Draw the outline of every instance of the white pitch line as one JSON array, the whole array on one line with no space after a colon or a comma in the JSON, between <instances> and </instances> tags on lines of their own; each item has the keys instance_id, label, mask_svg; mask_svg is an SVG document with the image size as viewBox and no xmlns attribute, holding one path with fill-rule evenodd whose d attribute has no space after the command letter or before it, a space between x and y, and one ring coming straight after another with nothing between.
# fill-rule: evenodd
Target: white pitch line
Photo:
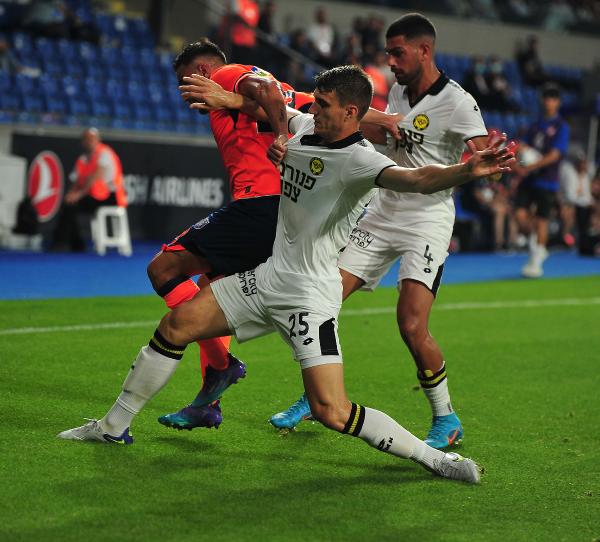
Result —
<instances>
[{"instance_id":1,"label":"white pitch line","mask_svg":"<svg viewBox=\"0 0 600 542\"><path fill-rule=\"evenodd\" d=\"M534 308L558 306L575 306L600 305L600 296L592 298L565 298L559 299L476 302L449 303L434 305L434 311L449 311L510 308ZM0 336L5 335L38 334L42 333L65 332L148 327L156 325L157 320L150 320L146 321L118 322L105 323L36 327L28 327L0 329ZM396 312L396 307L378 307L380 308L346 309L341 312L341 316L363 316L385 314L392 314Z\"/></svg>"}]
</instances>

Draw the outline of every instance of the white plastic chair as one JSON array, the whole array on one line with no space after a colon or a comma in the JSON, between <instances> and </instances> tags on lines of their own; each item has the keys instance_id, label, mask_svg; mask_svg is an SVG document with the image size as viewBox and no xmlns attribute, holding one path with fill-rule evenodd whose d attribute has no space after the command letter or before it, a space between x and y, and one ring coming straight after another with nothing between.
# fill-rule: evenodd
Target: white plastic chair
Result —
<instances>
[{"instance_id":1,"label":"white plastic chair","mask_svg":"<svg viewBox=\"0 0 600 542\"><path fill-rule=\"evenodd\" d=\"M126 256L131 256L132 252L132 248L128 221L127 210L125 207L112 206L102 206L97 209L94 217L91 222L92 237L96 252L100 255L105 255L107 248L114 247L118 249L119 254ZM112 234L109 236L108 225L108 219L111 220L112 229Z\"/></svg>"}]
</instances>

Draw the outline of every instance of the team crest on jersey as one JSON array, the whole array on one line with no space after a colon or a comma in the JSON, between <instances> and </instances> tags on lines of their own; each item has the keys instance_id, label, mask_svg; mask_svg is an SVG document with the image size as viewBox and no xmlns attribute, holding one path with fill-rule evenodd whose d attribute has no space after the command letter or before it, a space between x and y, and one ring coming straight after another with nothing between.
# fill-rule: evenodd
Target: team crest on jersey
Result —
<instances>
[{"instance_id":1,"label":"team crest on jersey","mask_svg":"<svg viewBox=\"0 0 600 542\"><path fill-rule=\"evenodd\" d=\"M413 125L416 129L420 130L424 130L428 127L430 122L428 116L424 114L418 114L413 120Z\"/></svg>"},{"instance_id":2,"label":"team crest on jersey","mask_svg":"<svg viewBox=\"0 0 600 542\"><path fill-rule=\"evenodd\" d=\"M310 171L315 175L321 175L324 170L324 164L322 160L319 158L315 157L311 159L309 167L310 167Z\"/></svg>"}]
</instances>

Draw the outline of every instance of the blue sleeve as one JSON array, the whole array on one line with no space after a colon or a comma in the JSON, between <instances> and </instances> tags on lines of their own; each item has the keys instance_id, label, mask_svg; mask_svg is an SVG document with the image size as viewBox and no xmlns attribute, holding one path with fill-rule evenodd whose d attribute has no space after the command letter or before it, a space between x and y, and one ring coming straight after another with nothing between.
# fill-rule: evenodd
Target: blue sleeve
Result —
<instances>
[{"instance_id":1,"label":"blue sleeve","mask_svg":"<svg viewBox=\"0 0 600 542\"><path fill-rule=\"evenodd\" d=\"M570 131L569 126L566 122L561 122L555 135L552 144L552 148L560 151L561 155L566 155L569 143L569 135Z\"/></svg>"}]
</instances>

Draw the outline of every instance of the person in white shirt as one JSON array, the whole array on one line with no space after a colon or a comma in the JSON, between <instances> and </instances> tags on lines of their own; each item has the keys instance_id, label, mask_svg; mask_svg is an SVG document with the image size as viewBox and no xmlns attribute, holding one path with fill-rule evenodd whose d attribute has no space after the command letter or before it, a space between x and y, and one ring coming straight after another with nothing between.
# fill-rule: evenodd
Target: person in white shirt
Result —
<instances>
[{"instance_id":1,"label":"person in white shirt","mask_svg":"<svg viewBox=\"0 0 600 542\"><path fill-rule=\"evenodd\" d=\"M463 428L450 400L444 357L437 343L429 331L429 315L440 284L455 217L451 189L431 194L400 193L382 188L377 192L360 221L351 233L349 243L340 256L339 264L344 282L344 299L358 289L373 290L395 261L401 258L398 280L399 297L397 307L397 320L400 332L417 366L417 377L431 407L433 423L425 441L431 446L441 449L460 442L463 436ZM386 154L402 167L418 167L430 164L451 164L459 161L467 142L480 150L488 144L488 134L475 99L436 67L434 59L436 32L432 23L424 16L414 13L404 16L390 25L386 34L386 48L389 66L397 81L390 89L387 112L405 115L400 124L401 139L386 138L384 130L364 132L373 143L387 144ZM271 417L270 422L278 428L290 428L311 415L306 398L302 397L288 409Z\"/></svg>"},{"instance_id":2,"label":"person in white shirt","mask_svg":"<svg viewBox=\"0 0 600 542\"><path fill-rule=\"evenodd\" d=\"M585 154L582 150L577 150L573 160L565 160L560 164L559 175L561 202L560 206L562 223L564 233L563 238L568 246L572 246L575 242L572 232L576 224L578 253L585 255L593 254L589 232L590 227L593 201L591 189L591 184L595 174L593 164L589 163Z\"/></svg>"},{"instance_id":3,"label":"person in white shirt","mask_svg":"<svg viewBox=\"0 0 600 542\"><path fill-rule=\"evenodd\" d=\"M176 369L186 345L193 341L233 333L240 342L277 331L289 346L300 365L306 392L314 416L324 425L341 433L356 436L381 451L413 460L440 476L472 483L480 481L480 469L472 460L431 448L382 412L350 402L344 390L342 357L337 332L337 319L342 300L342 285L337 266L338 254L372 190L378 186L393 190L431 193L498 172L510 170L514 157L510 148L500 149L502 139L479 153L470 143L474 154L466 163L446 167L431 165L420 168L401 168L388 158L376 152L358 131L359 122L369 108L373 93L370 78L357 66L342 66L322 73L316 79L315 101L308 116L291 112L290 130L295 134L288 142L286 136L279 136L269 150L270 158L280 166L283 187L273 256L253 270L223 278L212 283L193 298L165 315L147 346L141 349L125 381L117 401L103 418L58 434L62 439L133 443L128 427L144 405L164 387Z\"/></svg>"}]
</instances>

